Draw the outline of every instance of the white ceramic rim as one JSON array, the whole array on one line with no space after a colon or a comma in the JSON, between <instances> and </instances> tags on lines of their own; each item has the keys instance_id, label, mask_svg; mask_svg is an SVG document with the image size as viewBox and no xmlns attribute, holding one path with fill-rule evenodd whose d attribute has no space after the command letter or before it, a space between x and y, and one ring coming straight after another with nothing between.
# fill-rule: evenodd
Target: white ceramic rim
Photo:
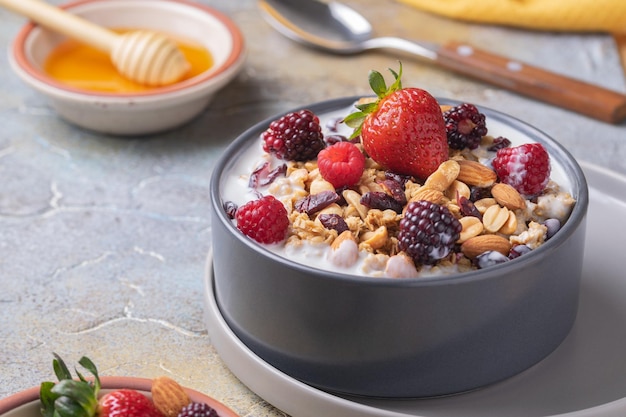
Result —
<instances>
[{"instance_id":1,"label":"white ceramic rim","mask_svg":"<svg viewBox=\"0 0 626 417\"><path fill-rule=\"evenodd\" d=\"M232 42L230 53L221 65L211 67L205 72L187 80L171 85L143 92L129 93L111 93L81 90L61 83L50 77L33 65L28 58L27 47L31 36L35 30L40 30L39 26L31 22L26 24L18 33L9 51L9 61L19 75L34 87L47 94L61 99L88 102L98 101L104 103L125 103L131 100L138 103L185 96L185 100L189 99L189 95L196 96L205 95L207 90L216 90L228 82L238 71L243 64L246 55L245 42L242 33L232 20L222 13L210 7L195 3L189 0L124 0L124 2L138 3L155 2L170 3L176 6L191 9L195 13L203 13L218 21L230 35ZM59 6L67 10L88 6L93 3L99 3L103 0L79 0ZM112 3L119 0L110 0L105 3Z\"/></svg>"}]
</instances>

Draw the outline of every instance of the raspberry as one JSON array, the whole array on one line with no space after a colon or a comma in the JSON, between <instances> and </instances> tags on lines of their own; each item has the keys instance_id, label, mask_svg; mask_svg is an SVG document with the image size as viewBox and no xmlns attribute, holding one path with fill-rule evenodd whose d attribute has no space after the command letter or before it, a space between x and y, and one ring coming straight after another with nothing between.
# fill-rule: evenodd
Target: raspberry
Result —
<instances>
[{"instance_id":1,"label":"raspberry","mask_svg":"<svg viewBox=\"0 0 626 417\"><path fill-rule=\"evenodd\" d=\"M236 214L237 228L244 234L260 243L276 243L282 241L286 236L289 225L289 221L287 212L283 204L273 196L269 195L256 200L253 200L238 208Z\"/></svg>"},{"instance_id":2,"label":"raspberry","mask_svg":"<svg viewBox=\"0 0 626 417\"><path fill-rule=\"evenodd\" d=\"M446 207L430 202L422 200L409 203L404 216L400 223L400 230L398 236L399 248L412 258L416 264L433 264L449 255L459 237L462 227L460 223Z\"/></svg>"},{"instance_id":3,"label":"raspberry","mask_svg":"<svg viewBox=\"0 0 626 417\"><path fill-rule=\"evenodd\" d=\"M177 417L220 417L215 410L207 404L205 403L192 402L183 408Z\"/></svg>"},{"instance_id":4,"label":"raspberry","mask_svg":"<svg viewBox=\"0 0 626 417\"><path fill-rule=\"evenodd\" d=\"M295 161L305 161L315 159L319 151L323 149L325 145L319 119L316 115L309 110L300 110L302 111L289 113L278 119L271 122L269 128L262 133L263 147L264 151L271 153L280 159Z\"/></svg>"},{"instance_id":5,"label":"raspberry","mask_svg":"<svg viewBox=\"0 0 626 417\"><path fill-rule=\"evenodd\" d=\"M449 147L455 149L463 149L465 148L474 149L479 145L481 140L487 133L487 129L484 115L473 105L468 103L465 103L460 105L453 107L443 113L446 127L447 137Z\"/></svg>"},{"instance_id":6,"label":"raspberry","mask_svg":"<svg viewBox=\"0 0 626 417\"><path fill-rule=\"evenodd\" d=\"M365 157L357 146L349 142L338 142L326 148L319 153L318 158L318 166L320 173L324 179L332 184L336 189L341 187L354 185L360 180L365 164Z\"/></svg>"},{"instance_id":7,"label":"raspberry","mask_svg":"<svg viewBox=\"0 0 626 417\"><path fill-rule=\"evenodd\" d=\"M541 193L548 183L551 169L549 155L541 143L532 143L530 144L524 144L517 147L499 149L493 161L493 166L501 182L506 183L514 187L520 193L527 196L533 196Z\"/></svg>"}]
</instances>

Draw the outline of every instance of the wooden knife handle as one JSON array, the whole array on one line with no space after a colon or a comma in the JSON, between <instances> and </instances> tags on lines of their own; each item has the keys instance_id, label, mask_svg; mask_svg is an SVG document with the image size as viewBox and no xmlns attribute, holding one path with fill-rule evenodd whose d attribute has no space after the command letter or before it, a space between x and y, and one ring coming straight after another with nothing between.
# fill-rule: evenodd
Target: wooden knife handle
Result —
<instances>
[{"instance_id":1,"label":"wooden knife handle","mask_svg":"<svg viewBox=\"0 0 626 417\"><path fill-rule=\"evenodd\" d=\"M535 99L574 111L596 119L616 124L626 120L626 95L529 65L525 63L501 56L460 43L452 42L442 46L438 51L436 61L444 67L459 73L471 76L478 79Z\"/></svg>"}]
</instances>

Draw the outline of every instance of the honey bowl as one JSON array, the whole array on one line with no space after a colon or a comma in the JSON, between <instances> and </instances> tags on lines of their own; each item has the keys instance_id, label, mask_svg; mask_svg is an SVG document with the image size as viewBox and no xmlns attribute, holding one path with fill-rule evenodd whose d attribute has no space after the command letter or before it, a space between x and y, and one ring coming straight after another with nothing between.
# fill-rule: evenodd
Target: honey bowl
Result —
<instances>
[{"instance_id":1,"label":"honey bowl","mask_svg":"<svg viewBox=\"0 0 626 417\"><path fill-rule=\"evenodd\" d=\"M182 49L192 49L196 51L206 51L204 62L189 76L174 84L156 88L132 88L124 90L110 91L92 88L69 83L50 73L47 69L49 58L68 42L66 37L33 23L26 24L18 33L9 51L9 61L16 74L27 84L48 98L51 105L62 118L77 126L104 133L122 135L143 135L171 129L188 122L205 110L216 92L223 88L240 72L245 60L245 43L241 32L234 22L226 15L209 7L186 0L167 0L155 2L139 0L80 0L59 7L102 26L117 30L145 29L164 33L180 43Z\"/></svg>"}]
</instances>

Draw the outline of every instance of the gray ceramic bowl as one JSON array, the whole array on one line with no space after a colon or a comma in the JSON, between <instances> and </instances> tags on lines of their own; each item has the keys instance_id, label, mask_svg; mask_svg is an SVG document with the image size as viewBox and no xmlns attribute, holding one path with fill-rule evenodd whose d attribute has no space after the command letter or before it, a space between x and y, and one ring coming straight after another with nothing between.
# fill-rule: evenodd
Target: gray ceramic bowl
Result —
<instances>
[{"instance_id":1,"label":"gray ceramic bowl","mask_svg":"<svg viewBox=\"0 0 626 417\"><path fill-rule=\"evenodd\" d=\"M240 233L222 209L225 175L244 150L257 140L273 118L260 123L245 132L228 148L215 168L211 185L215 291L218 305L226 321L238 337L258 356L285 373L321 389L353 395L384 397L429 397L463 392L501 381L530 367L549 355L562 341L571 329L577 314L588 197L587 184L581 169L569 153L555 141L533 127L496 111L481 108L488 118L544 145L571 185L571 192L577 202L568 220L557 234L536 250L512 261L485 269L445 276L403 279L384 279L333 273L299 264L277 255ZM352 97L311 105L309 109L320 114L348 107L356 98ZM450 100L439 100L445 104L457 104Z\"/></svg>"}]
</instances>

